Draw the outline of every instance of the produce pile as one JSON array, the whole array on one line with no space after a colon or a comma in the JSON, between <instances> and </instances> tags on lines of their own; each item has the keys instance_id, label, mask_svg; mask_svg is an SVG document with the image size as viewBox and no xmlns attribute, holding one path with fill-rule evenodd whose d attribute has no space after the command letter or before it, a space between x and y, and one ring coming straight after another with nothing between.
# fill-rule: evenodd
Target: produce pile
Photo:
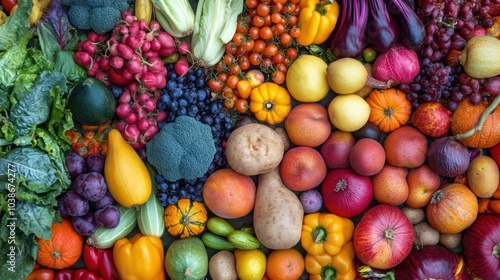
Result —
<instances>
[{"instance_id":1,"label":"produce pile","mask_svg":"<svg viewBox=\"0 0 500 280\"><path fill-rule=\"evenodd\" d=\"M0 265L3 279L193 279L240 280L315 279L500 279L500 0L51 0L1 0L0 23L0 191Z\"/></svg>"}]
</instances>

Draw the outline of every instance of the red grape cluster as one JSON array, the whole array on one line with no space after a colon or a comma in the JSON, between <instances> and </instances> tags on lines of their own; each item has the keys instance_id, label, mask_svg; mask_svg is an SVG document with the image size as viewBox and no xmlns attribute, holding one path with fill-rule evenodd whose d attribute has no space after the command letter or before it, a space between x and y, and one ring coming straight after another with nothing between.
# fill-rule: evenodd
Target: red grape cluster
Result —
<instances>
[{"instance_id":1,"label":"red grape cluster","mask_svg":"<svg viewBox=\"0 0 500 280\"><path fill-rule=\"evenodd\" d=\"M83 236L88 236L94 233L98 227L113 228L119 224L120 218L120 213L113 198L108 191L103 175L105 156L101 154L93 154L85 159L74 152L69 152L64 160L69 174L73 181L71 188L65 193L57 199L57 207L62 217L70 217L74 228L77 232Z\"/></svg>"},{"instance_id":2,"label":"red grape cluster","mask_svg":"<svg viewBox=\"0 0 500 280\"><path fill-rule=\"evenodd\" d=\"M487 81L483 79L473 79L463 72L463 68L459 63L458 57L469 39L477 35L484 35L485 29L493 25L493 19L488 17L489 5L493 3L500 3L500 0L419 0L415 11L426 27L426 35L422 45L418 51L419 55L421 70L418 76L410 84L403 84L398 87L405 92L415 108L424 101L438 101L442 103L451 111L455 110L458 102L468 96L472 102L476 104L492 93L486 91L483 86Z\"/></svg>"}]
</instances>

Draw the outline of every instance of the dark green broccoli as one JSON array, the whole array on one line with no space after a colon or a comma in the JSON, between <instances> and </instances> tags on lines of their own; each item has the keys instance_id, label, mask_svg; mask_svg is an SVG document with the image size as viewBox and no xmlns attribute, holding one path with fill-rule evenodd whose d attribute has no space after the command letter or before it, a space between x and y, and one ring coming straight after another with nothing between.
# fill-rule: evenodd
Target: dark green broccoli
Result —
<instances>
[{"instance_id":1,"label":"dark green broccoli","mask_svg":"<svg viewBox=\"0 0 500 280\"><path fill-rule=\"evenodd\" d=\"M216 151L215 142L209 126L189 116L178 116L174 122L168 123L158 132L146 146L147 160L157 169L159 174L169 181L176 181L180 179L190 180L201 177L206 174L214 158Z\"/></svg>"},{"instance_id":2,"label":"dark green broccoli","mask_svg":"<svg viewBox=\"0 0 500 280\"><path fill-rule=\"evenodd\" d=\"M129 9L131 0L64 0L65 5L69 6L68 15L71 24L78 29L85 30L92 30L99 34L103 34L112 30L121 17L121 13Z\"/></svg>"}]
</instances>

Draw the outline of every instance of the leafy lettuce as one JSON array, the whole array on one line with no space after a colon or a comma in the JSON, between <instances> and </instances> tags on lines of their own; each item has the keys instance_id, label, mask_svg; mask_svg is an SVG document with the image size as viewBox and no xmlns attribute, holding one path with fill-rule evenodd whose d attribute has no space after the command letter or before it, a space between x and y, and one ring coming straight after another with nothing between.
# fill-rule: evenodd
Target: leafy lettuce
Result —
<instances>
[{"instance_id":1,"label":"leafy lettuce","mask_svg":"<svg viewBox=\"0 0 500 280\"><path fill-rule=\"evenodd\" d=\"M19 38L23 36L27 32L31 25L27 22L30 15L33 4L33 0L24 0L22 1L18 1L18 7L16 11L13 16L7 18L7 20L4 24L0 26L0 51L4 51L8 50L11 46L17 42Z\"/></svg>"}]
</instances>

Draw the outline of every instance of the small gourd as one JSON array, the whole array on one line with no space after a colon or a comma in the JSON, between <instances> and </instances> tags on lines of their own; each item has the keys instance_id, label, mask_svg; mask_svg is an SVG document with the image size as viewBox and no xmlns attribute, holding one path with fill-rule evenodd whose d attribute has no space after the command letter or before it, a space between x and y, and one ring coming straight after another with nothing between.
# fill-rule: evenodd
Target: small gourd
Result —
<instances>
[{"instance_id":1,"label":"small gourd","mask_svg":"<svg viewBox=\"0 0 500 280\"><path fill-rule=\"evenodd\" d=\"M108 189L113 198L121 205L128 208L133 207L138 207L146 202L149 198L152 192L152 183L150 175L144 162L130 144L127 143L118 130L112 129L108 135L108 148L104 170L104 175Z\"/></svg>"},{"instance_id":2,"label":"small gourd","mask_svg":"<svg viewBox=\"0 0 500 280\"><path fill-rule=\"evenodd\" d=\"M374 89L368 96L366 100L371 109L368 121L378 126L382 132L391 132L408 122L411 114L411 104L407 98L405 93L398 89L392 88L386 89Z\"/></svg>"},{"instance_id":3,"label":"small gourd","mask_svg":"<svg viewBox=\"0 0 500 280\"><path fill-rule=\"evenodd\" d=\"M199 237L190 237L189 238L179 239L175 240L168 248L165 257L165 269L170 279L175 280L200 280L204 279L208 272L208 255L205 246Z\"/></svg>"},{"instance_id":4,"label":"small gourd","mask_svg":"<svg viewBox=\"0 0 500 280\"><path fill-rule=\"evenodd\" d=\"M175 204L170 204L165 208L164 217L165 226L170 234L181 238L185 238L197 235L204 231L207 220L207 211L203 203L186 198L182 198Z\"/></svg>"}]
</instances>

